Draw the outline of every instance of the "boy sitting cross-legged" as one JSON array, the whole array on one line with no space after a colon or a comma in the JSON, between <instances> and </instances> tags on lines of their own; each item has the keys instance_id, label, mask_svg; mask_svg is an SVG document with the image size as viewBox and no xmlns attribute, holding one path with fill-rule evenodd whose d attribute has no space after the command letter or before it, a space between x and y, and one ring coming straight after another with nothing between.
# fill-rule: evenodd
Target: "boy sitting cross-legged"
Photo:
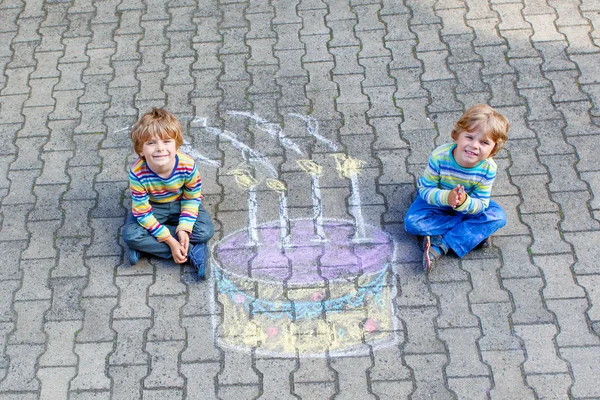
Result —
<instances>
[{"instance_id":1,"label":"boy sitting cross-legged","mask_svg":"<svg viewBox=\"0 0 600 400\"><path fill-rule=\"evenodd\" d=\"M488 105L480 104L469 108L457 122L451 134L454 143L441 145L432 152L427 166L417 185L418 196L410 207L405 217L405 229L408 233L423 236L423 267L428 272L434 263L451 249L461 258L478 245L489 246L491 234L506 224L506 214L498 204L490 199L492 185L496 177L497 166L492 157L498 153L508 139L509 122L506 118Z\"/></svg>"},{"instance_id":2,"label":"boy sitting cross-legged","mask_svg":"<svg viewBox=\"0 0 600 400\"><path fill-rule=\"evenodd\" d=\"M130 167L129 177L132 200L132 209L123 230L123 239L130 249L130 264L138 263L141 252L164 258L172 258L178 264L188 261L196 268L200 279L204 278L205 262L208 240L214 235L214 228L209 215L202 206L201 178L193 158L178 151L183 142L182 128L176 117L164 109L154 108L143 115L130 132L135 151L139 157Z\"/></svg>"}]
</instances>

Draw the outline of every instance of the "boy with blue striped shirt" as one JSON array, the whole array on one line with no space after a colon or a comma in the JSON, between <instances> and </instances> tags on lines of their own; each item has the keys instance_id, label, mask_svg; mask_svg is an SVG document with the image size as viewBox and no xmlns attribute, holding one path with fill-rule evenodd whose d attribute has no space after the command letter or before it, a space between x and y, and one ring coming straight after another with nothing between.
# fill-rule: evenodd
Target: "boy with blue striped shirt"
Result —
<instances>
[{"instance_id":1,"label":"boy with blue striped shirt","mask_svg":"<svg viewBox=\"0 0 600 400\"><path fill-rule=\"evenodd\" d=\"M139 157L130 167L129 175L130 189L132 197L132 211L123 230L123 239L130 249L130 264L136 264L142 252L163 258L172 258L177 263L183 263L189 260L196 269L200 279L204 279L205 261L207 250L207 241L213 236L214 230L210 217L203 207L201 191L202 180L193 158L178 151L183 142L182 128L176 117L164 109L154 108L142 116L132 129L131 136L134 148Z\"/></svg>"},{"instance_id":2,"label":"boy with blue striped shirt","mask_svg":"<svg viewBox=\"0 0 600 400\"><path fill-rule=\"evenodd\" d=\"M417 197L407 212L405 219L405 230L409 233L423 237L423 267L428 272L441 256L452 250L461 258L478 245L489 246L491 234L506 224L506 215L503 209L490 198L492 186L496 176L497 166L492 157L501 150L508 138L509 123L506 118L488 105L480 104L468 109L457 122L451 134L454 143L441 145L432 152L427 166L417 185Z\"/></svg>"}]
</instances>

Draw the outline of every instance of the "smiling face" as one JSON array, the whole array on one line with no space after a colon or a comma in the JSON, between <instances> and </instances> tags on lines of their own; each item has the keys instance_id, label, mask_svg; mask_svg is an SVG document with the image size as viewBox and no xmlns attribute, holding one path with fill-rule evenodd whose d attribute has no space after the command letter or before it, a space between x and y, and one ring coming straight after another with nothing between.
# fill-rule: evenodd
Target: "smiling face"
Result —
<instances>
[{"instance_id":1,"label":"smiling face","mask_svg":"<svg viewBox=\"0 0 600 400\"><path fill-rule=\"evenodd\" d=\"M166 175L170 175L175 165L176 159L177 147L176 140L169 138L161 139L155 136L143 143L142 150L140 156L144 157L150 169L160 176Z\"/></svg>"},{"instance_id":2,"label":"smiling face","mask_svg":"<svg viewBox=\"0 0 600 400\"><path fill-rule=\"evenodd\" d=\"M489 136L484 134L480 127L476 127L473 131L461 131L458 138L454 140L457 145L453 151L453 155L457 163L464 168L473 168L482 161L488 158L494 149L495 143Z\"/></svg>"}]
</instances>

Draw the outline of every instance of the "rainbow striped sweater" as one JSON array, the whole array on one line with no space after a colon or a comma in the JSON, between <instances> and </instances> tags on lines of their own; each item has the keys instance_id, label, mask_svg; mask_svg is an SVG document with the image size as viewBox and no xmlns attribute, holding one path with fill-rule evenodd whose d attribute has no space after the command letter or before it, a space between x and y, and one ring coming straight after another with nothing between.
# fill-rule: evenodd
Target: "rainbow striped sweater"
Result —
<instances>
[{"instance_id":1,"label":"rainbow striped sweater","mask_svg":"<svg viewBox=\"0 0 600 400\"><path fill-rule=\"evenodd\" d=\"M181 201L181 211L177 231L183 230L191 233L198 215L199 205L202 199L201 190L202 181L199 172L193 159L184 153L177 153L175 167L170 177L162 178L151 170L143 158L138 158L131 166L129 174L130 189L132 196L132 213L137 219L140 225L146 229L160 242L167 240L171 235L167 227L159 223L153 214L150 201L158 203L167 203L177 201Z\"/></svg>"},{"instance_id":2,"label":"rainbow striped sweater","mask_svg":"<svg viewBox=\"0 0 600 400\"><path fill-rule=\"evenodd\" d=\"M486 210L489 205L492 185L496 177L497 166L491 157L484 160L472 168L461 167L454 159L452 152L456 146L455 142L439 146L432 152L427 166L422 176L418 181L417 188L419 196L428 203L442 207L448 207L448 197L451 190L458 185L463 185L468 196L465 202L454 210L467 214L478 214Z\"/></svg>"}]
</instances>

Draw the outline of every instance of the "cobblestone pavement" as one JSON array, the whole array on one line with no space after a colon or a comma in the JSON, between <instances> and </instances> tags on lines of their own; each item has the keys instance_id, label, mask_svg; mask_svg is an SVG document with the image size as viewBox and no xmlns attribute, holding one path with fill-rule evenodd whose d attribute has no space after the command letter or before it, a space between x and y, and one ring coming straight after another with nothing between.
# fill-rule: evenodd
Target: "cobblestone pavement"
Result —
<instances>
[{"instance_id":1,"label":"cobblestone pavement","mask_svg":"<svg viewBox=\"0 0 600 400\"><path fill-rule=\"evenodd\" d=\"M594 158L600 142L600 2L596 0L35 0L0 1L0 295L0 398L5 399L326 399L598 399L600 366L600 168ZM500 169L493 196L506 209L510 222L495 236L493 248L476 250L462 260L449 255L426 277L420 269L421 254L416 240L404 233L402 220L431 149L450 140L450 126L468 105L487 102L508 116L512 126L509 143L496 159ZM146 257L132 268L119 234L129 207L127 168L135 157L127 134L132 122L151 106L164 106L179 116L185 127L186 150L196 158L204 179L204 203L215 219L209 280L198 282L191 267Z\"/></svg>"}]
</instances>

